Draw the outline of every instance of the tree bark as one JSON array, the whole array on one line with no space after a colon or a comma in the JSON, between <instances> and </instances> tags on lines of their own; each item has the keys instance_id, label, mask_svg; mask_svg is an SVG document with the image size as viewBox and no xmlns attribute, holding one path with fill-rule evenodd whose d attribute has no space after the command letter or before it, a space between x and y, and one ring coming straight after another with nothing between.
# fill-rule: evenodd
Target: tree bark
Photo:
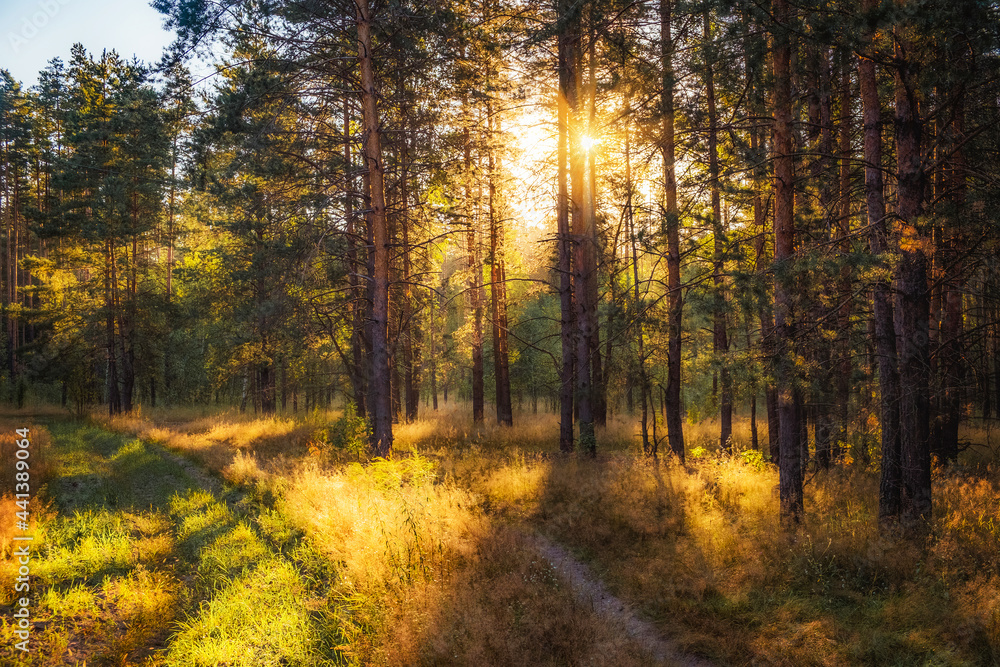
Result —
<instances>
[{"instance_id":1,"label":"tree bark","mask_svg":"<svg viewBox=\"0 0 1000 667\"><path fill-rule=\"evenodd\" d=\"M414 307L414 298L411 278L412 272L412 248L410 240L411 216L409 205L409 174L410 166L408 117L404 121L404 131L402 139L402 163L400 187L401 195L401 221L403 253L403 276L404 284L402 308L403 312L401 337L403 348L403 396L405 404L405 422L412 422L417 419L419 407L419 375L420 355L419 342L421 338L419 315Z\"/></svg>"},{"instance_id":2,"label":"tree bark","mask_svg":"<svg viewBox=\"0 0 1000 667\"><path fill-rule=\"evenodd\" d=\"M840 160L838 233L840 240L840 252L845 260L841 267L838 284L839 297L837 355L839 369L836 380L836 405L837 433L835 437L832 454L835 460L841 457L841 442L847 442L849 421L850 379L852 374L850 321L852 308L852 291L851 271L846 259L852 251L850 236L851 230L851 162L852 155L851 138L851 88L850 65L851 53L842 52L840 102L839 141Z\"/></svg>"},{"instance_id":3,"label":"tree bark","mask_svg":"<svg viewBox=\"0 0 1000 667\"><path fill-rule=\"evenodd\" d=\"M633 297L635 312L635 324L641 399L641 432L643 452L654 457L657 452L657 444L655 438L651 444L649 436L647 397L649 393L649 383L645 363L644 334L642 303L640 294L637 243L634 227L632 197L633 187L631 165L631 130L629 121L631 108L630 98L626 97L625 112L625 177L626 189L625 216L626 232L630 240L633 281ZM631 413L633 405L631 382L627 389L628 408Z\"/></svg>"},{"instance_id":4,"label":"tree bark","mask_svg":"<svg viewBox=\"0 0 1000 667\"><path fill-rule=\"evenodd\" d=\"M585 182L586 151L583 139L581 64L582 57L581 48L580 20L578 16L570 16L566 23L567 39L566 57L564 61L567 83L565 91L568 109L568 140L570 171L570 215L573 240L573 255L572 270L577 332L576 341L575 405L579 424L578 431L580 449L590 454L596 451L592 397L591 342L593 338L596 304L592 303L590 281L594 279L593 253L594 239L585 214L586 201Z\"/></svg>"},{"instance_id":5,"label":"tree bark","mask_svg":"<svg viewBox=\"0 0 1000 667\"><path fill-rule=\"evenodd\" d=\"M668 346L666 402L666 418L667 434L671 451L683 464L685 457L681 395L681 354L682 312L683 306L680 276L679 211L677 201L677 189L675 163L675 108L674 99L675 75L673 63L674 45L671 26L672 10L671 0L660 0L660 28L661 102L662 123L661 147L664 181L664 211L667 240L668 306Z\"/></svg>"},{"instance_id":6,"label":"tree bark","mask_svg":"<svg viewBox=\"0 0 1000 667\"><path fill-rule=\"evenodd\" d=\"M587 302L592 312L592 326L588 343L590 351L589 360L591 371L591 401L594 424L598 426L605 426L607 417L606 380L603 367L600 340L600 323L598 313L599 293L597 275L598 267L596 225L597 190L597 152L595 140L598 132L596 120L596 53L597 35L593 28L597 18L591 13L591 29L589 33L587 102L588 108L587 132L591 139L591 146L587 151L587 176L584 215L586 232L589 240L586 246L591 270L591 274L587 282Z\"/></svg>"},{"instance_id":7,"label":"tree bark","mask_svg":"<svg viewBox=\"0 0 1000 667\"><path fill-rule=\"evenodd\" d=\"M796 408L795 333L793 314L793 296L796 287L793 268L795 236L791 89L790 85L791 33L788 24L791 17L788 0L775 0L773 7L776 28L773 33L773 102L774 132L772 149L774 168L775 279L774 284L775 347L778 400L780 462L779 467L779 491L781 516L784 521L800 522L804 508L803 501L799 415Z\"/></svg>"},{"instance_id":8,"label":"tree bark","mask_svg":"<svg viewBox=\"0 0 1000 667\"><path fill-rule=\"evenodd\" d=\"M482 334L481 264L479 258L477 233L478 219L472 196L472 163L470 130L467 124L464 130L464 157L466 173L465 198L466 217L469 227L467 237L467 260L469 273L468 284L469 306L473 315L472 348L472 398L474 423L481 423L484 418L484 392Z\"/></svg>"},{"instance_id":9,"label":"tree bark","mask_svg":"<svg viewBox=\"0 0 1000 667\"><path fill-rule=\"evenodd\" d=\"M372 57L371 14L368 0L356 0L357 12L358 63L361 87L360 95L364 136L364 160L369 182L367 223L371 230L372 242L372 281L371 340L372 360L369 407L372 427L369 443L369 454L374 457L387 457L391 455L393 438L389 354L389 244L384 191L384 169L380 141L381 134Z\"/></svg>"},{"instance_id":10,"label":"tree bark","mask_svg":"<svg viewBox=\"0 0 1000 667\"><path fill-rule=\"evenodd\" d=\"M571 57L569 28L567 24L558 35L558 66L559 76L558 111L558 145L557 150L558 172L557 231L561 321L560 326L561 346L560 387L560 451L564 453L572 452L574 448L574 406L573 371L575 364L573 289L572 285L571 242L569 222L569 203L567 169L569 146L569 124L568 91L570 84L568 61ZM560 0L559 12L562 17L569 9L569 0Z\"/></svg>"},{"instance_id":11,"label":"tree bark","mask_svg":"<svg viewBox=\"0 0 1000 667\"><path fill-rule=\"evenodd\" d=\"M703 34L706 47L706 58L705 79L708 115L708 129L709 171L712 217L711 224L713 231L713 283L715 290L715 304L713 316L713 350L721 360L719 405L720 413L720 449L726 451L730 450L732 431L732 389L730 375L726 360L729 345L726 318L726 293L724 281L725 230L721 210L721 196L719 184L718 137L713 58L711 51L711 29L709 13L705 12Z\"/></svg>"},{"instance_id":12,"label":"tree bark","mask_svg":"<svg viewBox=\"0 0 1000 667\"><path fill-rule=\"evenodd\" d=\"M347 241L348 276L351 298L350 312L351 316L351 355L348 365L357 416L363 419L367 418L368 371L365 354L366 341L365 336L366 327L364 310L365 294L359 280L361 269L358 258L357 244L356 217L353 210L354 180L352 173L353 163L351 146L350 109L349 103L345 98L343 127L345 174L345 209Z\"/></svg>"},{"instance_id":13,"label":"tree bark","mask_svg":"<svg viewBox=\"0 0 1000 667\"><path fill-rule=\"evenodd\" d=\"M498 209L497 184L499 168L499 158L495 156L492 140L494 131L499 131L498 122L495 123L493 109L488 105L488 113L491 141L488 149L489 207L491 264L491 290L493 351L497 424L512 426L513 422L509 366L507 304L505 262L505 237L504 222Z\"/></svg>"},{"instance_id":14,"label":"tree bark","mask_svg":"<svg viewBox=\"0 0 1000 667\"><path fill-rule=\"evenodd\" d=\"M921 142L922 126L912 80L912 65L907 58L908 44L904 44L902 30L898 27L894 35L895 67L895 130L897 165L897 212L902 228L899 263L896 271L897 289L896 336L899 343L900 408L901 519L908 529L924 528L931 517L931 482L929 437L929 295L927 287L927 263L919 230L915 226L922 211L925 185L925 174L921 161Z\"/></svg>"},{"instance_id":15,"label":"tree bark","mask_svg":"<svg viewBox=\"0 0 1000 667\"><path fill-rule=\"evenodd\" d=\"M965 95L960 83L953 94L956 106L950 128L949 147L953 150L948 177L948 197L952 206L954 218L948 230L944 261L949 268L949 275L944 284L944 313L941 325L941 343L940 362L942 398L940 416L941 423L938 435L934 440L937 444L935 453L943 462L954 462L958 455L958 433L963 411L963 391L966 379L966 363L963 357L962 340L964 332L963 313L963 295L965 290L964 257L966 243L962 228L965 205L967 169L963 144L965 138ZM984 405L989 405L989 393L987 389ZM956 52L956 57L960 62L964 55ZM988 365L984 376L989 376Z\"/></svg>"},{"instance_id":16,"label":"tree bark","mask_svg":"<svg viewBox=\"0 0 1000 667\"><path fill-rule=\"evenodd\" d=\"M898 520L900 505L899 378L897 364L896 344L889 281L884 278L878 278L872 288L874 330L880 389L881 467L879 514L880 523L885 526ZM877 87L875 62L862 56L858 63L859 81L863 110L865 179L865 193L871 252L878 257L888 252L886 212L882 172L881 109ZM864 9L871 10L878 0L866 0Z\"/></svg>"}]
</instances>

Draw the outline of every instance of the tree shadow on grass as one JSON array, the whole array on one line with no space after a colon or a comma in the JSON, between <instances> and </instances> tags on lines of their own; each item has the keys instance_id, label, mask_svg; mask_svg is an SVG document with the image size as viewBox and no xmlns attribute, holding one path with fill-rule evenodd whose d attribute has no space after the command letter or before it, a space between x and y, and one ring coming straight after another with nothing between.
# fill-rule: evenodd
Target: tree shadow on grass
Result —
<instances>
[{"instance_id":1,"label":"tree shadow on grass","mask_svg":"<svg viewBox=\"0 0 1000 667\"><path fill-rule=\"evenodd\" d=\"M622 623L579 595L569 572L548 559L534 534L537 530L564 542L583 556L597 554L620 545L622 539L597 526L610 508L588 520L596 505L611 500L621 480L598 463L534 454L517 455L510 458L472 453L465 455L476 460L456 463L454 475L474 491L483 520L433 566L430 572L392 590L382 611L382 627L392 627L392 635L381 638L381 645L367 647L359 640L362 662L376 664L466 665L471 664L591 665L653 665L648 643L626 631ZM596 574L608 573L593 557ZM371 634L389 634L376 624Z\"/></svg>"},{"instance_id":2,"label":"tree shadow on grass","mask_svg":"<svg viewBox=\"0 0 1000 667\"><path fill-rule=\"evenodd\" d=\"M181 464L152 444L91 428L62 423L51 427L61 465L48 489L58 514L45 522L31 570L39 592L34 617L39 622L26 660L18 653L21 664L155 664L185 665L327 664L332 640L302 605L302 599L314 596L321 577L303 578L298 564L284 553L297 538L286 533L272 541L273 525L259 526L260 508L232 489L206 490ZM14 659L13 641L0 646L0 659ZM5 620L0 634L11 640L13 627Z\"/></svg>"}]
</instances>

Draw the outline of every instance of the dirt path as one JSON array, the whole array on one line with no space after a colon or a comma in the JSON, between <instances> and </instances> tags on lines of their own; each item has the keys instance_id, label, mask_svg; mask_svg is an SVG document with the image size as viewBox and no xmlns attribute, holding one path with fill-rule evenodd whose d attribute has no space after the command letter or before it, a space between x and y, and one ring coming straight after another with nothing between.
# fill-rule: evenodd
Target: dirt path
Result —
<instances>
[{"instance_id":1,"label":"dirt path","mask_svg":"<svg viewBox=\"0 0 1000 667\"><path fill-rule=\"evenodd\" d=\"M540 553L560 572L570 581L574 595L579 603L590 607L610 624L621 628L623 632L643 646L659 665L675 665L681 667L713 667L713 664L702 658L684 653L672 642L663 637L662 633L651 623L640 618L629 604L612 594L597 577L593 575L587 566L576 559L563 547L536 533L528 539Z\"/></svg>"}]
</instances>

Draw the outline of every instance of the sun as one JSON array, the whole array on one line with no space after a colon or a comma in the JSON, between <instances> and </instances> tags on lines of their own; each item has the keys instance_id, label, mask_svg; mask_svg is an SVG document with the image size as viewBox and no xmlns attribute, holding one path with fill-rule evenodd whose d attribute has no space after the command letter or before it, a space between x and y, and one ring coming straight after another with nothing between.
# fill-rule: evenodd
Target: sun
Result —
<instances>
[{"instance_id":1,"label":"sun","mask_svg":"<svg viewBox=\"0 0 1000 667\"><path fill-rule=\"evenodd\" d=\"M584 151L589 152L596 147L600 143L600 139L593 137L589 135L583 135L580 140L580 144Z\"/></svg>"}]
</instances>

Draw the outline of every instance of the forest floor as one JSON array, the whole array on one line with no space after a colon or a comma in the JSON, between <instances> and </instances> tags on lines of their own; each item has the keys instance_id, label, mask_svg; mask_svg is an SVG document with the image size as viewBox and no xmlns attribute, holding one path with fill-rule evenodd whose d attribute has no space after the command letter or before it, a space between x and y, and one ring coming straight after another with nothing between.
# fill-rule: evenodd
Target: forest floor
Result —
<instances>
[{"instance_id":1,"label":"forest floor","mask_svg":"<svg viewBox=\"0 0 1000 667\"><path fill-rule=\"evenodd\" d=\"M33 605L29 652L16 651L11 614L12 572L5 568L0 649L0 663L32 665L317 664L332 659L337 644L336 625L323 623L326 581L334 571L263 499L231 487L187 460L157 445L94 426L60 421L48 423L52 470L45 494L49 500L33 530L35 554L30 563Z\"/></svg>"},{"instance_id":2,"label":"forest floor","mask_svg":"<svg viewBox=\"0 0 1000 667\"><path fill-rule=\"evenodd\" d=\"M357 421L329 415L263 419L175 410L128 419L76 422L50 417L36 419L38 475L48 480L35 511L36 558L30 567L35 601L30 655L15 654L12 617L14 562L8 558L1 571L0 663L115 665L447 665L649 665L653 664L898 665L1000 665L1000 478L993 451L982 447L955 467L935 470L935 518L927 541L916 544L876 530L877 472L849 458L833 471L809 472L806 522L796 531L783 530L776 520L775 472L752 451L724 457L711 453L711 425L692 425L687 438L697 456L686 466L646 459L633 451L632 423L616 422L601 432L598 459L551 456L553 417L526 418L515 430L473 425L455 413L398 427L395 459L359 465ZM10 555L10 537L0 524L0 546ZM26 419L0 425L11 432Z\"/></svg>"}]
</instances>

